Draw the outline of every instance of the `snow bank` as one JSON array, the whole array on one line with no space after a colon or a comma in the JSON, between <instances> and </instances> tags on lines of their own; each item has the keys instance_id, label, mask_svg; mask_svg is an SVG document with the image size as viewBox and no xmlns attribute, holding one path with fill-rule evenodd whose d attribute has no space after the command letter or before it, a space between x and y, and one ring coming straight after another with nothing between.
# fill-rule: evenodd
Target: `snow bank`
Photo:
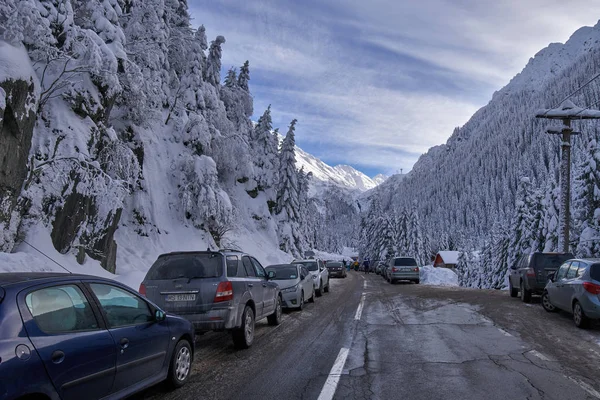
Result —
<instances>
[{"instance_id":1,"label":"snow bank","mask_svg":"<svg viewBox=\"0 0 600 400\"><path fill-rule=\"evenodd\" d=\"M420 268L420 283L425 285L442 286L459 286L458 281L458 277L455 272L449 269L445 268L438 268L428 265Z\"/></svg>"},{"instance_id":2,"label":"snow bank","mask_svg":"<svg viewBox=\"0 0 600 400\"><path fill-rule=\"evenodd\" d=\"M15 80L20 79L27 81L34 78L34 87L36 98L39 96L39 83L29 57L26 51L23 47L15 47L1 40L0 41L0 82L11 79Z\"/></svg>"}]
</instances>

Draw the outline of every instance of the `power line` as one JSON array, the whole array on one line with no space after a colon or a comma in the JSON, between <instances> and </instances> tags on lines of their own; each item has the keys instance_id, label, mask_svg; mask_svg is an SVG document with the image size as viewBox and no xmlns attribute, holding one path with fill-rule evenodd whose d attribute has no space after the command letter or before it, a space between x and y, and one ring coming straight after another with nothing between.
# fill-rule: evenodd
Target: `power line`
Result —
<instances>
[{"instance_id":1,"label":"power line","mask_svg":"<svg viewBox=\"0 0 600 400\"><path fill-rule=\"evenodd\" d=\"M576 90L570 94L556 105L557 106L551 108L556 108L565 101L567 100L584 88L596 79L600 77L600 73L598 73L587 82Z\"/></svg>"},{"instance_id":2,"label":"power line","mask_svg":"<svg viewBox=\"0 0 600 400\"><path fill-rule=\"evenodd\" d=\"M41 254L56 264L60 267L67 271L67 272L71 274L73 273L57 262L37 248L26 241L24 239L23 242L24 243L28 245Z\"/></svg>"}]
</instances>

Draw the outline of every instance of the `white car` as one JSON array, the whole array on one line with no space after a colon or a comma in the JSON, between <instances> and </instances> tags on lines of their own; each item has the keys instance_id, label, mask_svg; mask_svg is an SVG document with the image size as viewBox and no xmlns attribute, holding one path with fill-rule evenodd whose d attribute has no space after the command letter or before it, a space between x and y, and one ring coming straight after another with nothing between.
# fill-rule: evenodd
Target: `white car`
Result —
<instances>
[{"instance_id":1,"label":"white car","mask_svg":"<svg viewBox=\"0 0 600 400\"><path fill-rule=\"evenodd\" d=\"M309 271L313 278L314 286L318 297L322 296L323 292L329 292L330 286L329 273L323 261L319 259L312 259L308 259L294 260L291 264L301 264Z\"/></svg>"}]
</instances>

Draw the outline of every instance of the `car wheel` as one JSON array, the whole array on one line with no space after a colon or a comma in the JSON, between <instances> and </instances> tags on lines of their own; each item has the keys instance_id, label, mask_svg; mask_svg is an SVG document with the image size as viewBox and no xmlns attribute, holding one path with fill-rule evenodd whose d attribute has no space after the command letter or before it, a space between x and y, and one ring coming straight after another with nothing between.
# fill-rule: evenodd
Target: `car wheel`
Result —
<instances>
[{"instance_id":1,"label":"car wheel","mask_svg":"<svg viewBox=\"0 0 600 400\"><path fill-rule=\"evenodd\" d=\"M511 297L516 298L518 295L520 290L513 288L512 283L509 277L509 293Z\"/></svg>"},{"instance_id":2,"label":"car wheel","mask_svg":"<svg viewBox=\"0 0 600 400\"><path fill-rule=\"evenodd\" d=\"M323 292L323 286L321 281L319 288L318 290L317 288L316 294L317 292L317 297L318 297L322 296Z\"/></svg>"},{"instance_id":3,"label":"car wheel","mask_svg":"<svg viewBox=\"0 0 600 400\"><path fill-rule=\"evenodd\" d=\"M313 290L311 298L310 297L309 302L314 303L315 301L315 291L313 286Z\"/></svg>"},{"instance_id":4,"label":"car wheel","mask_svg":"<svg viewBox=\"0 0 600 400\"><path fill-rule=\"evenodd\" d=\"M579 302L577 300L574 304L573 309L573 316L575 325L579 328L585 329L589 328L590 324L590 320L585 314Z\"/></svg>"},{"instance_id":5,"label":"car wheel","mask_svg":"<svg viewBox=\"0 0 600 400\"><path fill-rule=\"evenodd\" d=\"M268 321L269 324L275 326L280 324L281 322L282 310L282 304L281 297L277 295L277 298L275 310L272 314L267 317Z\"/></svg>"},{"instance_id":6,"label":"car wheel","mask_svg":"<svg viewBox=\"0 0 600 400\"><path fill-rule=\"evenodd\" d=\"M304 306L304 292L302 291L301 293L300 300L298 308L299 311L302 311Z\"/></svg>"},{"instance_id":7,"label":"car wheel","mask_svg":"<svg viewBox=\"0 0 600 400\"><path fill-rule=\"evenodd\" d=\"M330 281L328 281L328 283L326 287L324 289L325 292L328 293L329 293L330 289Z\"/></svg>"},{"instance_id":8,"label":"car wheel","mask_svg":"<svg viewBox=\"0 0 600 400\"><path fill-rule=\"evenodd\" d=\"M542 305L544 309L548 312L554 312L558 311L556 307L551 303L549 299L548 292L546 291L544 291L542 295Z\"/></svg>"},{"instance_id":9,"label":"car wheel","mask_svg":"<svg viewBox=\"0 0 600 400\"><path fill-rule=\"evenodd\" d=\"M389 282L391 283L389 284L394 284L395 282L395 280L391 278L390 278Z\"/></svg>"},{"instance_id":10,"label":"car wheel","mask_svg":"<svg viewBox=\"0 0 600 400\"><path fill-rule=\"evenodd\" d=\"M172 355L168 376L167 381L172 388L179 388L185 384L190 374L192 361L193 357L190 343L187 340L183 339L178 342Z\"/></svg>"},{"instance_id":11,"label":"car wheel","mask_svg":"<svg viewBox=\"0 0 600 400\"><path fill-rule=\"evenodd\" d=\"M246 306L243 313L242 318L242 322L241 327L234 330L233 333L233 339L235 347L239 349L247 349L252 345L254 337L255 322L254 319L254 312L250 306Z\"/></svg>"},{"instance_id":12,"label":"car wheel","mask_svg":"<svg viewBox=\"0 0 600 400\"><path fill-rule=\"evenodd\" d=\"M524 284L521 280L520 286L521 300L525 303L530 303L531 301L531 296L532 294L530 290L525 289Z\"/></svg>"},{"instance_id":13,"label":"car wheel","mask_svg":"<svg viewBox=\"0 0 600 400\"><path fill-rule=\"evenodd\" d=\"M420 284L420 279L418 279L414 281L416 284Z\"/></svg>"}]
</instances>

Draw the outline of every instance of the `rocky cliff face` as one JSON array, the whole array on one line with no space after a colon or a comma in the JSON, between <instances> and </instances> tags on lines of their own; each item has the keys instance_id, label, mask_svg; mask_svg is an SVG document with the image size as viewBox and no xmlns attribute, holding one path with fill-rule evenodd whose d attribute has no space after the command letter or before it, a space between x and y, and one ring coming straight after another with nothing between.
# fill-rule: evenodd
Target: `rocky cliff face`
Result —
<instances>
[{"instance_id":1,"label":"rocky cliff face","mask_svg":"<svg viewBox=\"0 0 600 400\"><path fill-rule=\"evenodd\" d=\"M35 86L33 78L28 80L8 78L0 82L0 232L0 251L10 251L14 245L15 237L19 227L23 210L27 205L23 202L18 202L20 193L27 176L28 157L36 119L35 105L36 107Z\"/></svg>"}]
</instances>

